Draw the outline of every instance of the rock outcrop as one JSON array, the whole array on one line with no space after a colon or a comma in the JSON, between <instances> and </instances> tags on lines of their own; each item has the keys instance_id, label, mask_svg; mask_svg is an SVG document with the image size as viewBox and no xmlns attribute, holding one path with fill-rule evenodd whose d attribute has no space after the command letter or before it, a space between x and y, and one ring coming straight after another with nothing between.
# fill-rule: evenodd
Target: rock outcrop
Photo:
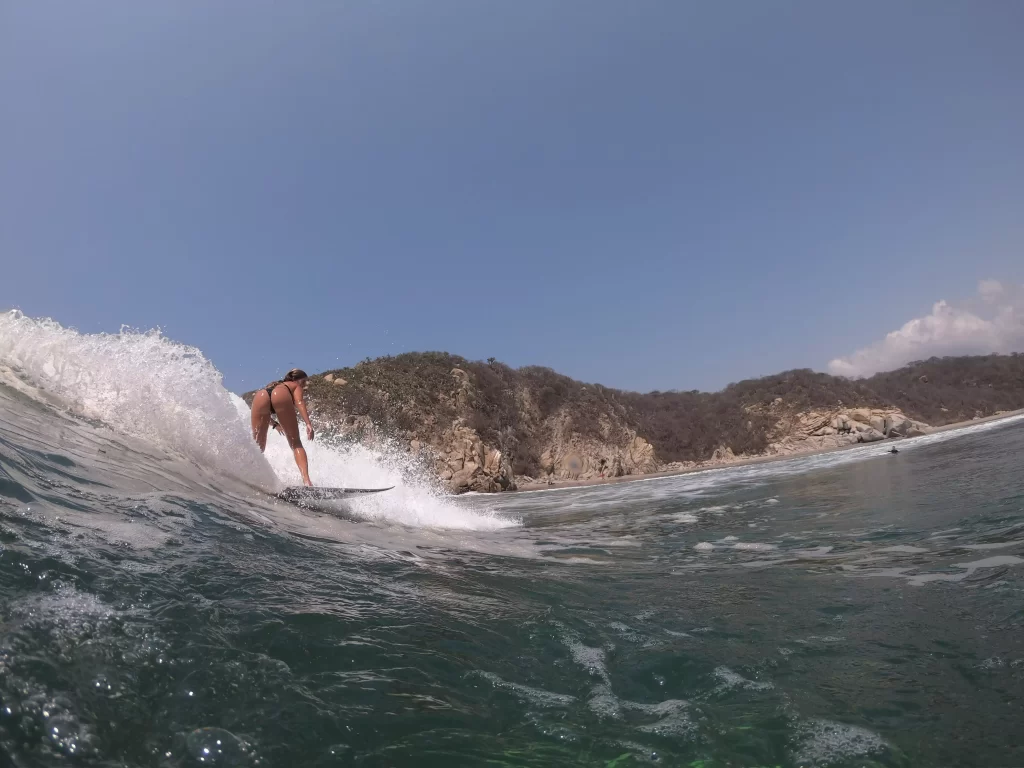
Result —
<instances>
[{"instance_id":1,"label":"rock outcrop","mask_svg":"<svg viewBox=\"0 0 1024 768\"><path fill-rule=\"evenodd\" d=\"M582 437L576 434L562 434L542 452L540 462L543 473L542 479L547 481L566 480L585 480L599 478L610 478L655 472L660 468L652 446L643 438L631 431L622 442L610 443Z\"/></svg>"},{"instance_id":2,"label":"rock outcrop","mask_svg":"<svg viewBox=\"0 0 1024 768\"><path fill-rule=\"evenodd\" d=\"M888 438L904 438L926 434L929 429L928 425L910 418L897 409L853 408L855 409L814 410L781 415L767 453L772 454L789 454L828 449L858 443L874 442Z\"/></svg>"},{"instance_id":3,"label":"rock outcrop","mask_svg":"<svg viewBox=\"0 0 1024 768\"><path fill-rule=\"evenodd\" d=\"M474 491L481 492L492 492L515 489L515 482L509 462L498 449L486 446L475 431L461 424L456 424L442 434L439 451L435 452L434 462L440 476L454 492ZM419 449L419 441L412 440L409 447Z\"/></svg>"},{"instance_id":4,"label":"rock outcrop","mask_svg":"<svg viewBox=\"0 0 1024 768\"><path fill-rule=\"evenodd\" d=\"M371 360L311 377L307 392L312 414L326 433L369 443L400 445L452 490L489 492L513 489L522 484L623 477L660 471L720 466L759 456L785 455L926 434L930 423L942 425L1024 408L1024 355L933 359L861 380L843 379L802 369L733 384L720 392L676 391L639 394L576 381L544 367L511 368L492 359L482 363L439 352L411 353Z\"/></svg>"}]
</instances>

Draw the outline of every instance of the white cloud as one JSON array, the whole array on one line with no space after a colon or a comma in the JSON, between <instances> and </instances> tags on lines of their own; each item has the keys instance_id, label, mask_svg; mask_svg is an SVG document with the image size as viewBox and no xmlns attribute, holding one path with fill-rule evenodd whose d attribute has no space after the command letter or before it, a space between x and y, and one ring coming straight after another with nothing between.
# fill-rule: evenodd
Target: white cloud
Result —
<instances>
[{"instance_id":1,"label":"white cloud","mask_svg":"<svg viewBox=\"0 0 1024 768\"><path fill-rule=\"evenodd\" d=\"M1006 290L1000 281L988 279L990 280L983 280L979 282L978 291L979 296L987 303L994 303L999 301L1001 297L1005 295Z\"/></svg>"},{"instance_id":2,"label":"white cloud","mask_svg":"<svg viewBox=\"0 0 1024 768\"><path fill-rule=\"evenodd\" d=\"M935 303L930 314L910 321L900 328L887 334L885 338L846 357L834 359L827 365L831 374L850 377L869 376L877 372L895 369L909 362L935 356L1004 353L1024 351L1024 286L1006 285L994 280L984 280L979 283L976 297L958 306L942 301Z\"/></svg>"}]
</instances>

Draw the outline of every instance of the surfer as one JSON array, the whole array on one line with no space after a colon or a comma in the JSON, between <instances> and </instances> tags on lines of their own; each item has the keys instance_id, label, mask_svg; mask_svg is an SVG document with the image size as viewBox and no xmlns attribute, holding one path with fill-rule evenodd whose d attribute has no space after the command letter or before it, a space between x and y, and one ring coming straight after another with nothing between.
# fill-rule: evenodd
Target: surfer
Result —
<instances>
[{"instance_id":1,"label":"surfer","mask_svg":"<svg viewBox=\"0 0 1024 768\"><path fill-rule=\"evenodd\" d=\"M895 446L888 452L892 454L897 454L899 453L898 449Z\"/></svg>"},{"instance_id":2,"label":"surfer","mask_svg":"<svg viewBox=\"0 0 1024 768\"><path fill-rule=\"evenodd\" d=\"M253 399L251 410L251 420L253 436L259 446L261 451L265 450L268 431L272 423L272 417L276 414L278 422L272 425L287 438L305 486L312 486L308 471L308 459L300 438L298 422L295 411L297 407L306 425L307 439L313 440L314 432L304 400L304 389L308 376L302 369L292 369L281 380L273 382L257 392Z\"/></svg>"}]
</instances>

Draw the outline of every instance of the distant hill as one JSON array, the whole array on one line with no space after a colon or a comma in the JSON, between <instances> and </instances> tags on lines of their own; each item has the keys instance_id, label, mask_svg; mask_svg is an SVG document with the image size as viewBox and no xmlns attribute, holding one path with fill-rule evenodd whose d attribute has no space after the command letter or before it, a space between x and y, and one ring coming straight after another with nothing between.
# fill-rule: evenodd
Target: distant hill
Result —
<instances>
[{"instance_id":1,"label":"distant hill","mask_svg":"<svg viewBox=\"0 0 1024 768\"><path fill-rule=\"evenodd\" d=\"M439 351L383 357L311 377L308 394L313 415L339 432L371 440L386 436L402 441L411 452L422 454L454 490L500 490L530 481L646 473L667 468L814 449L901 434L899 430L926 428L1024 408L1024 355L934 358L865 379L851 380L803 369L734 383L719 392L654 392L643 394L583 383L541 367L512 368L493 359L481 363Z\"/></svg>"}]
</instances>

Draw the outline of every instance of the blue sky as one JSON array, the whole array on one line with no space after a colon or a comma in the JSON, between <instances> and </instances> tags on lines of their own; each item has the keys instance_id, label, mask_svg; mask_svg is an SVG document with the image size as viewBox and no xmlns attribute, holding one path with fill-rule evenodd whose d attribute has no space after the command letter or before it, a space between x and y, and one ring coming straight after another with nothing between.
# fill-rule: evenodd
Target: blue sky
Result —
<instances>
[{"instance_id":1,"label":"blue sky","mask_svg":"<svg viewBox=\"0 0 1024 768\"><path fill-rule=\"evenodd\" d=\"M521 365L540 363L581 379L637 390L708 388L793 367L825 368L829 360L867 346L943 299L966 298L982 278L1024 283L1024 4L1016 2L713 2L590 0L141 3L4 3L0 8L0 304L90 331L162 326L170 337L201 347L236 391L251 388L296 365L318 371L393 352L434 349Z\"/></svg>"}]
</instances>

